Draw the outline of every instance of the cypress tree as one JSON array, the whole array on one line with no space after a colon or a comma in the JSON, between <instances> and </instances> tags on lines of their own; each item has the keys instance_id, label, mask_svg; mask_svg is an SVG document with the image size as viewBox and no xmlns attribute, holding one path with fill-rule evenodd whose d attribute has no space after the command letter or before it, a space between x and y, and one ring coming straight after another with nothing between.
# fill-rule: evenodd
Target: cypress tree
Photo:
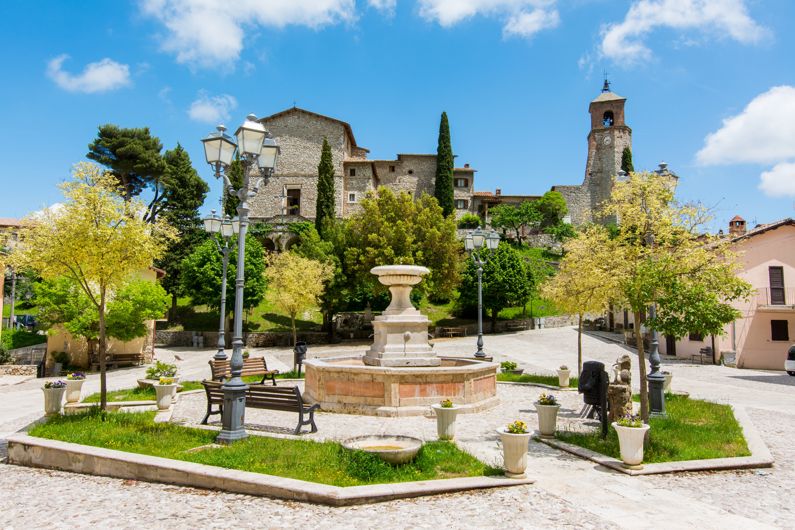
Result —
<instances>
[{"instance_id":1,"label":"cypress tree","mask_svg":"<svg viewBox=\"0 0 795 530\"><path fill-rule=\"evenodd\" d=\"M325 137L322 146L321 158L318 168L318 177L315 226L319 234L323 237L323 226L327 220L332 220L335 216L334 168L332 158L331 148Z\"/></svg>"},{"instance_id":2,"label":"cypress tree","mask_svg":"<svg viewBox=\"0 0 795 530\"><path fill-rule=\"evenodd\" d=\"M621 169L628 174L634 172L634 167L632 159L632 153L630 147L625 147L622 153Z\"/></svg>"},{"instance_id":3,"label":"cypress tree","mask_svg":"<svg viewBox=\"0 0 795 530\"><path fill-rule=\"evenodd\" d=\"M435 196L443 211L445 217L451 215L454 211L453 177L454 159L451 144L449 124L446 112L442 112L439 130L437 154L437 166L435 180Z\"/></svg>"}]
</instances>

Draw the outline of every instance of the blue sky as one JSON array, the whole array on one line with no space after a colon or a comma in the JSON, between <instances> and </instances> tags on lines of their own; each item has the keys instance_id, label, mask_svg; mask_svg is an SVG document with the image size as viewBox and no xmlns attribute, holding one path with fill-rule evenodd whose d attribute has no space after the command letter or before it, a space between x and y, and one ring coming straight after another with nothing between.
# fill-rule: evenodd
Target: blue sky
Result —
<instances>
[{"instance_id":1,"label":"blue sky","mask_svg":"<svg viewBox=\"0 0 795 530\"><path fill-rule=\"evenodd\" d=\"M394 157L397 152L435 152L440 111L449 113L457 162L477 168L476 189L539 195L555 184L580 184L584 173L589 101L599 93L606 70L615 92L627 97L627 122L632 128L636 169L652 169L663 159L680 175L679 197L715 206L715 227L722 227L735 213L761 223L792 215L795 198L795 3L788 0L418 0L168 0L71 2L6 0L0 4L0 15L6 24L0 40L5 50L0 98L5 124L1 131L0 217L20 217L60 199L56 186L82 158L100 123L149 127L169 149L179 142L188 150L200 174L213 185L207 206L216 203L220 189L202 159L200 140L219 119L234 129L250 111L261 117L294 105L349 121L359 144L371 149L371 158Z\"/></svg>"}]
</instances>

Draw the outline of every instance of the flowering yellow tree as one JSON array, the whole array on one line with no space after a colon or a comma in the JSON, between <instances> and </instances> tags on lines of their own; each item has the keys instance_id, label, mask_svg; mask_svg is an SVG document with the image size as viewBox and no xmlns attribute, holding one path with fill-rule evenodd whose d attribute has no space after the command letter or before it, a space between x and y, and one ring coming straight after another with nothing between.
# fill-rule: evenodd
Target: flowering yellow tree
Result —
<instances>
[{"instance_id":1,"label":"flowering yellow tree","mask_svg":"<svg viewBox=\"0 0 795 530\"><path fill-rule=\"evenodd\" d=\"M141 220L145 205L136 199L125 201L116 177L91 163L79 163L75 167L72 180L61 185L65 200L62 208L46 210L31 220L29 227L21 232L21 242L11 257L14 265L35 270L45 279L67 277L80 286L98 312L99 322L98 344L101 379L101 408L106 408L106 367L105 358L107 349L106 308L115 290L128 281L133 274L151 266L154 260L162 255L168 242L175 237L173 228L160 221L150 224Z\"/></svg>"},{"instance_id":2,"label":"flowering yellow tree","mask_svg":"<svg viewBox=\"0 0 795 530\"><path fill-rule=\"evenodd\" d=\"M657 316L646 321L649 328L679 336L687 329L722 328L723 323L716 325L716 320L732 321L735 311L723 311L731 301L749 297L751 286L736 276L738 266L735 254L730 251L727 240L705 234L705 225L710 219L709 212L701 205L678 204L674 199L674 180L654 173L631 173L626 181L616 181L609 201L604 205L602 214L618 219L617 231L605 256L607 266L617 281L617 298L632 310L635 323L640 381L641 414L645 422L649 416L647 379L644 346L639 323L650 304L657 304Z\"/></svg>"},{"instance_id":3,"label":"flowering yellow tree","mask_svg":"<svg viewBox=\"0 0 795 530\"><path fill-rule=\"evenodd\" d=\"M582 323L585 313L601 312L615 296L617 285L616 278L609 265L609 258L615 244L604 227L595 225L588 227L566 243L564 247L565 253L559 264L559 270L542 285L541 295L554 303L556 308L565 313L578 315L578 342L577 375L582 372Z\"/></svg>"},{"instance_id":4,"label":"flowering yellow tree","mask_svg":"<svg viewBox=\"0 0 795 530\"><path fill-rule=\"evenodd\" d=\"M319 298L323 293L325 283L330 280L333 275L333 268L328 264L305 258L292 252L270 255L265 274L268 280L268 287L274 294L273 301L277 308L290 317L294 346L297 339L295 320L300 312L317 307L319 303Z\"/></svg>"}]
</instances>

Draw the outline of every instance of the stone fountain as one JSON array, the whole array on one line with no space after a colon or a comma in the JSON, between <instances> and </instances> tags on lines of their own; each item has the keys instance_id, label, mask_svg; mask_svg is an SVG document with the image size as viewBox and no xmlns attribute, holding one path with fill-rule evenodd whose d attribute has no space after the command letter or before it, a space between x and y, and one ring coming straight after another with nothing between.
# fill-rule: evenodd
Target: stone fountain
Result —
<instances>
[{"instance_id":1,"label":"stone fountain","mask_svg":"<svg viewBox=\"0 0 795 530\"><path fill-rule=\"evenodd\" d=\"M426 267L405 265L377 266L370 271L390 290L392 298L389 307L373 321L374 342L364 355L355 355L305 361L305 400L322 405L321 410L387 416L421 415L427 413L429 405L448 398L461 407L460 413L473 412L497 405L496 378L497 364L468 358L437 356L428 340L429 319L412 306L410 299L411 290L429 271Z\"/></svg>"}]
</instances>

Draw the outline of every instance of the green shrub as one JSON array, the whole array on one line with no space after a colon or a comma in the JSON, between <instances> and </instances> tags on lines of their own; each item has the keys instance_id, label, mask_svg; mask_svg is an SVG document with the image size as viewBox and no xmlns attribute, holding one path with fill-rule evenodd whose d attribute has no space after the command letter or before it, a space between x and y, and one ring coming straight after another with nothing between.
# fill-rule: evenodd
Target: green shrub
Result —
<instances>
[{"instance_id":1,"label":"green shrub","mask_svg":"<svg viewBox=\"0 0 795 530\"><path fill-rule=\"evenodd\" d=\"M478 215L470 213L465 213L457 222L457 227L460 229L472 229L480 227L482 223L481 219Z\"/></svg>"}]
</instances>

